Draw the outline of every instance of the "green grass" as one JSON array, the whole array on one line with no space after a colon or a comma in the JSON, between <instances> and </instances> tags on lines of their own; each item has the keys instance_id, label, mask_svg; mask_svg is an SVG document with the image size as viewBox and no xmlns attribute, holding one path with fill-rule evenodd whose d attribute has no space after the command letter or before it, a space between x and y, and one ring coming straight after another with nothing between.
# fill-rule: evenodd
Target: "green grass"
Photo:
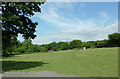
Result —
<instances>
[{"instance_id":1,"label":"green grass","mask_svg":"<svg viewBox=\"0 0 120 79\"><path fill-rule=\"evenodd\" d=\"M37 71L54 71L60 74L71 75L73 75L83 77L117 77L118 75L118 48L94 48L96 49L79 50L76 49L72 50L60 51L52 53L53 52L46 53L28 54L12 56L12 57L3 58L3 72L18 72Z\"/></svg>"}]
</instances>

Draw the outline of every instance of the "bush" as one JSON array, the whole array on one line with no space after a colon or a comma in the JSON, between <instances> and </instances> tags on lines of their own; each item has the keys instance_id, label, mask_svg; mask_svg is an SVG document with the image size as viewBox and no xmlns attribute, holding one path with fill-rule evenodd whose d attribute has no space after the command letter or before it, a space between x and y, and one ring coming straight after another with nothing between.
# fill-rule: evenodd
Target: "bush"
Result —
<instances>
[{"instance_id":1,"label":"bush","mask_svg":"<svg viewBox=\"0 0 120 79\"><path fill-rule=\"evenodd\" d=\"M23 47L20 47L16 49L15 48L15 52L25 53L24 52L26 51L26 47L25 46L21 46Z\"/></svg>"},{"instance_id":2,"label":"bush","mask_svg":"<svg viewBox=\"0 0 120 79\"><path fill-rule=\"evenodd\" d=\"M44 52L48 52L48 50L45 46L44 48Z\"/></svg>"},{"instance_id":3,"label":"bush","mask_svg":"<svg viewBox=\"0 0 120 79\"><path fill-rule=\"evenodd\" d=\"M27 49L26 51L25 49L25 53L33 53L35 52L31 49Z\"/></svg>"},{"instance_id":4,"label":"bush","mask_svg":"<svg viewBox=\"0 0 120 79\"><path fill-rule=\"evenodd\" d=\"M2 51L2 55L6 57L11 55L11 53L6 51L6 52L3 53Z\"/></svg>"},{"instance_id":5,"label":"bush","mask_svg":"<svg viewBox=\"0 0 120 79\"><path fill-rule=\"evenodd\" d=\"M22 53L18 52L12 52L13 55L20 55Z\"/></svg>"},{"instance_id":6,"label":"bush","mask_svg":"<svg viewBox=\"0 0 120 79\"><path fill-rule=\"evenodd\" d=\"M25 53L29 53L40 52L45 52L45 51L44 47L42 47L38 45L31 45L25 52Z\"/></svg>"},{"instance_id":7,"label":"bush","mask_svg":"<svg viewBox=\"0 0 120 79\"><path fill-rule=\"evenodd\" d=\"M38 46L37 45L33 47L33 51L36 52L45 52L45 51L44 47Z\"/></svg>"}]
</instances>

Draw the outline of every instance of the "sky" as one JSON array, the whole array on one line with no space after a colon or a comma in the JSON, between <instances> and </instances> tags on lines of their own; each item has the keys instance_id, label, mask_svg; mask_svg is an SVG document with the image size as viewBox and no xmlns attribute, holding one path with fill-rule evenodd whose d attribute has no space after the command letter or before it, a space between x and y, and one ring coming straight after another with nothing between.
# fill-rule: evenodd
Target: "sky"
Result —
<instances>
[{"instance_id":1,"label":"sky","mask_svg":"<svg viewBox=\"0 0 120 79\"><path fill-rule=\"evenodd\" d=\"M38 36L34 39L32 41L33 44L39 44L37 45L52 43L50 42L69 41L67 42L77 39L77 40L88 41L92 41L99 40L108 39L108 34L112 34L113 33L118 32L118 3L116 2L47 2L41 6L42 12L40 13L35 13L35 15L31 17L29 17L33 20L31 21L38 22L38 26L37 26L35 34ZM23 39L20 34L18 38L21 41L23 41Z\"/></svg>"}]
</instances>

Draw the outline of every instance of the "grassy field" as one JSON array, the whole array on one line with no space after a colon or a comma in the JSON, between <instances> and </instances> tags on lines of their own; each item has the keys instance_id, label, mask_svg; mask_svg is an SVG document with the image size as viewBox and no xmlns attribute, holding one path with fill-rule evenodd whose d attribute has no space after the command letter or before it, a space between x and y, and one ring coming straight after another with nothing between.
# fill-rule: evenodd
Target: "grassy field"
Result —
<instances>
[{"instance_id":1,"label":"grassy field","mask_svg":"<svg viewBox=\"0 0 120 79\"><path fill-rule=\"evenodd\" d=\"M46 53L28 54L12 56L12 57L3 58L3 72L18 72L37 71L54 71L60 74L71 75L73 75L83 77L117 77L118 75L118 48L94 48L96 49L79 50L76 49L72 50L60 51L52 53L53 52Z\"/></svg>"}]
</instances>

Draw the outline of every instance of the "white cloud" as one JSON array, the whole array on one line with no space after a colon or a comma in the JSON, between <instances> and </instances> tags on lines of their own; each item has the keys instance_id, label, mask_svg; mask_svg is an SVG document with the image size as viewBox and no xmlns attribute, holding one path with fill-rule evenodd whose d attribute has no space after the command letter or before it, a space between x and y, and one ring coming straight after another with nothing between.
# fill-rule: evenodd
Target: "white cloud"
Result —
<instances>
[{"instance_id":1,"label":"white cloud","mask_svg":"<svg viewBox=\"0 0 120 79\"><path fill-rule=\"evenodd\" d=\"M45 4L48 6L45 8L45 12L44 9L40 15L38 14L35 15L35 16L40 18L47 22L48 22L60 27L72 27L75 25L73 24L80 22L78 23L82 23L80 21L80 19L76 18L67 18L65 14L64 15L64 11L68 11L67 10L69 11L67 15L69 15L69 12L73 12L73 9L75 9L72 3L66 2L68 3L54 3L54 5L49 3L50 4ZM79 4L80 7L78 8L83 8L85 6L83 2L79 3L80 5ZM85 16L85 13L82 13L83 16ZM58 10L61 9L66 9L62 11L63 10ZM70 15L70 17L73 16L75 15ZM72 24L73 26L71 26Z\"/></svg>"},{"instance_id":2,"label":"white cloud","mask_svg":"<svg viewBox=\"0 0 120 79\"><path fill-rule=\"evenodd\" d=\"M44 11L40 14L42 15L36 15L36 17L38 17L49 23L53 24L57 27L65 27L69 28L73 27L77 27L81 26L81 27L85 26L83 27L94 26L99 26L97 25L101 26L105 26L103 25L109 22L110 24L111 20L110 22L111 19L109 15L104 11L101 11L98 15L98 17L95 16L94 18L94 16L85 20L82 20L79 18L73 16L75 15L71 15L72 18L69 18L65 16L69 14L67 14L65 15L63 11L59 10L59 8L63 8L63 7L62 3L58 3L60 4L50 5L48 6L46 10L48 11ZM73 5L70 3L66 3L68 4L64 4L64 8L68 8L73 9ZM81 14L84 18L86 15L86 14L82 12ZM84 7L84 3L80 3L80 6L83 7ZM56 7L54 8L55 5L58 5L56 9ZM69 6L66 5L69 4Z\"/></svg>"},{"instance_id":3,"label":"white cloud","mask_svg":"<svg viewBox=\"0 0 120 79\"><path fill-rule=\"evenodd\" d=\"M64 30L62 30L56 33L53 33L48 35L40 36L36 37L33 41L34 44L46 44L54 41L58 42L59 41L70 41L76 39L78 39L84 41L96 40L100 40L107 39L108 38L108 34L113 34L111 33L117 32L118 26L118 24L116 23L114 24L113 24L103 28L104 27L96 27L98 26L93 27L95 26L91 27L93 26L85 28L83 27L84 28L79 28Z\"/></svg>"},{"instance_id":4,"label":"white cloud","mask_svg":"<svg viewBox=\"0 0 120 79\"><path fill-rule=\"evenodd\" d=\"M82 19L76 17L72 18L72 19L65 16L63 10L62 12L57 8L65 8L69 9L70 8L71 10L74 9L72 5L69 3L68 5L64 5L63 7L62 3L58 3L60 4L50 5L48 6L47 11L42 11L41 15L35 15L35 16L40 18L45 21L47 22L45 23L50 23L56 26L56 27L60 27L61 29L55 33L51 33L44 35L37 35L37 36L33 41L34 44L44 44L49 43L54 41L58 42L59 41L70 41L76 39L82 40L83 41L96 40L100 40L107 39L108 35L108 34L116 32L118 32L118 24L117 22L113 24L114 23L110 23L110 19L111 19L109 15L104 11L102 11L97 15L99 15L98 17L94 17L83 20L80 20ZM83 2L80 6L83 7L85 6ZM112 24L107 26L104 24L107 24L109 23ZM85 16L84 12L83 15ZM50 28L53 27L52 25ZM21 39L20 37L19 39Z\"/></svg>"},{"instance_id":5,"label":"white cloud","mask_svg":"<svg viewBox=\"0 0 120 79\"><path fill-rule=\"evenodd\" d=\"M48 12L44 12L40 15L36 15L36 17L38 17L50 23L52 23L60 26L65 25L67 24L60 21L59 22L59 18L61 18L58 13L56 13L55 9L51 8L50 8Z\"/></svg>"}]
</instances>

